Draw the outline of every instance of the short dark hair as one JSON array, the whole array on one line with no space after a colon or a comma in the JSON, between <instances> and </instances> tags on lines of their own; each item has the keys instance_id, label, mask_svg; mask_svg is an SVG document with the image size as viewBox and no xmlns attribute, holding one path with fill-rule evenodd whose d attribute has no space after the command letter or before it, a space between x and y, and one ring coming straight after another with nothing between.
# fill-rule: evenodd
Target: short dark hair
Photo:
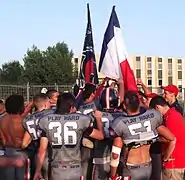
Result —
<instances>
[{"instance_id":1,"label":"short dark hair","mask_svg":"<svg viewBox=\"0 0 185 180\"><path fill-rule=\"evenodd\" d=\"M83 93L83 100L89 99L88 98L92 95L90 94L95 93L96 89L96 86L95 85L90 83L86 83L85 86Z\"/></svg>"},{"instance_id":2,"label":"short dark hair","mask_svg":"<svg viewBox=\"0 0 185 180\"><path fill-rule=\"evenodd\" d=\"M42 100L47 100L48 98L48 96L44 93L38 93L40 94L36 94L33 98L33 101L36 102Z\"/></svg>"},{"instance_id":3,"label":"short dark hair","mask_svg":"<svg viewBox=\"0 0 185 180\"><path fill-rule=\"evenodd\" d=\"M24 100L23 96L14 94L14 95L9 96L6 100L5 103L6 112L10 114L22 114L24 111Z\"/></svg>"},{"instance_id":4,"label":"short dark hair","mask_svg":"<svg viewBox=\"0 0 185 180\"><path fill-rule=\"evenodd\" d=\"M149 105L151 109L152 108L155 109L157 105L164 106L168 106L168 104L166 100L161 96L157 96L153 98L152 98Z\"/></svg>"},{"instance_id":5,"label":"short dark hair","mask_svg":"<svg viewBox=\"0 0 185 180\"><path fill-rule=\"evenodd\" d=\"M70 93L63 93L59 95L57 102L57 108L56 113L59 114L65 114L70 112L71 107L75 107L75 97Z\"/></svg>"},{"instance_id":6,"label":"short dark hair","mask_svg":"<svg viewBox=\"0 0 185 180\"><path fill-rule=\"evenodd\" d=\"M140 108L139 107L140 104L138 95L136 91L127 91L124 96L124 105L127 107L125 108L132 112L138 112L136 111Z\"/></svg>"},{"instance_id":7,"label":"short dark hair","mask_svg":"<svg viewBox=\"0 0 185 180\"><path fill-rule=\"evenodd\" d=\"M53 94L59 92L55 89L49 89L46 93L46 94L50 100L53 96Z\"/></svg>"}]
</instances>

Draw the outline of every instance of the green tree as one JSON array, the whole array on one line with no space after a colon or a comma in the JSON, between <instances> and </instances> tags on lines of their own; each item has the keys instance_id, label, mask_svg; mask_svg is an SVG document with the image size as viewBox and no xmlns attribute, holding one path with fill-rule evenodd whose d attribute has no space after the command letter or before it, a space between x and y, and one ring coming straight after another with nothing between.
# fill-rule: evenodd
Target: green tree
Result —
<instances>
[{"instance_id":1,"label":"green tree","mask_svg":"<svg viewBox=\"0 0 185 180\"><path fill-rule=\"evenodd\" d=\"M4 63L2 66L1 73L0 71L1 75L1 82L5 84L18 84L22 83L22 76L24 71L23 66L18 62L20 61L10 61L12 62Z\"/></svg>"},{"instance_id":2,"label":"green tree","mask_svg":"<svg viewBox=\"0 0 185 180\"><path fill-rule=\"evenodd\" d=\"M0 67L0 85L2 82L2 69Z\"/></svg>"},{"instance_id":3,"label":"green tree","mask_svg":"<svg viewBox=\"0 0 185 180\"><path fill-rule=\"evenodd\" d=\"M24 77L25 81L32 83L39 84L43 84L47 83L46 80L46 74L45 59L43 53L37 47L33 45L33 46L30 50L29 48L23 59L24 63L24 69L25 69L24 73Z\"/></svg>"},{"instance_id":4,"label":"green tree","mask_svg":"<svg viewBox=\"0 0 185 180\"><path fill-rule=\"evenodd\" d=\"M75 77L73 70L73 65L71 61L73 56L73 52L69 50L67 45L63 42L61 43L57 43L57 44L53 46L49 46L46 50L47 51L41 51L35 46L33 46L31 50L29 49L23 60L24 62L25 73L24 76L27 80L27 81L31 83L42 84L55 84L53 83L62 84L69 84L74 82Z\"/></svg>"}]
</instances>

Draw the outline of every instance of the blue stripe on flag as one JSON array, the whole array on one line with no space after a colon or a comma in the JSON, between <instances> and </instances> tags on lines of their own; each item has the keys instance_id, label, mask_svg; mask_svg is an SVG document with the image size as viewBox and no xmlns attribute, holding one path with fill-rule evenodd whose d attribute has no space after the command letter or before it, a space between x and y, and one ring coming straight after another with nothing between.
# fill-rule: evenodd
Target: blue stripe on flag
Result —
<instances>
[{"instance_id":1,"label":"blue stripe on flag","mask_svg":"<svg viewBox=\"0 0 185 180\"><path fill-rule=\"evenodd\" d=\"M120 28L120 26L118 18L115 10L115 6L113 6L112 12L110 18L109 23L107 27L106 31L104 35L104 39L103 41L101 53L99 63L99 70L98 68L99 72L100 72L103 62L106 52L108 48L107 46L110 41L114 36L114 27L116 27Z\"/></svg>"}]
</instances>

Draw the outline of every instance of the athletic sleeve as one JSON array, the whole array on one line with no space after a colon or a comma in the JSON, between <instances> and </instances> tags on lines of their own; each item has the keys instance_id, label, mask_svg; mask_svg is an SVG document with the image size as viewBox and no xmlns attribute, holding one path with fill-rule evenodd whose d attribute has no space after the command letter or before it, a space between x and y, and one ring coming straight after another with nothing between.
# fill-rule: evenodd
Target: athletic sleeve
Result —
<instances>
[{"instance_id":1,"label":"athletic sleeve","mask_svg":"<svg viewBox=\"0 0 185 180\"><path fill-rule=\"evenodd\" d=\"M85 115L83 115L84 117L82 118L84 118L83 123L84 129L83 127L84 130L90 127L92 127L92 120L89 116Z\"/></svg>"},{"instance_id":2,"label":"athletic sleeve","mask_svg":"<svg viewBox=\"0 0 185 180\"><path fill-rule=\"evenodd\" d=\"M40 135L40 137L47 137L46 131L47 127L47 123L48 121L47 122L48 115L47 115L43 117L38 120L38 131Z\"/></svg>"},{"instance_id":3,"label":"athletic sleeve","mask_svg":"<svg viewBox=\"0 0 185 180\"><path fill-rule=\"evenodd\" d=\"M45 129L45 120L46 116L41 118L38 120L38 129L42 131Z\"/></svg>"},{"instance_id":4,"label":"athletic sleeve","mask_svg":"<svg viewBox=\"0 0 185 180\"><path fill-rule=\"evenodd\" d=\"M111 137L122 137L123 135L123 131L124 127L122 125L122 121L120 121L120 118L115 119L112 123L111 123L109 131Z\"/></svg>"}]
</instances>

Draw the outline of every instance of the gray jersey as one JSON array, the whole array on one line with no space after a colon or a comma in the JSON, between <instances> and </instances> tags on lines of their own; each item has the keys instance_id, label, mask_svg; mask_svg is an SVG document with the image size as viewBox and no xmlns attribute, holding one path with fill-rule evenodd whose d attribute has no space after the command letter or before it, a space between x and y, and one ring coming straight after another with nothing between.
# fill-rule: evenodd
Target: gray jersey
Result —
<instances>
[{"instance_id":1,"label":"gray jersey","mask_svg":"<svg viewBox=\"0 0 185 180\"><path fill-rule=\"evenodd\" d=\"M44 132L45 132L45 135L48 139L52 147L52 159L54 164L60 166L61 162L67 164L67 163L80 162L81 160L80 148L82 136L84 131L88 128L91 120L89 116L84 115L76 113L73 114L61 115L54 114L50 115L48 115L40 119L39 124L40 129Z\"/></svg>"},{"instance_id":2,"label":"gray jersey","mask_svg":"<svg viewBox=\"0 0 185 180\"><path fill-rule=\"evenodd\" d=\"M96 101L93 101L89 103L80 105L79 109L78 107L78 112L86 115L96 110L100 110L101 108L98 100L94 100Z\"/></svg>"},{"instance_id":3,"label":"gray jersey","mask_svg":"<svg viewBox=\"0 0 185 180\"><path fill-rule=\"evenodd\" d=\"M25 130L29 133L32 138L32 140L38 140L40 137L40 132L38 127L38 123L39 119L49 114L55 113L54 112L54 110L50 109L46 109L48 110L44 110L40 112L37 112L33 114L26 116L23 121L23 126Z\"/></svg>"},{"instance_id":4,"label":"gray jersey","mask_svg":"<svg viewBox=\"0 0 185 180\"><path fill-rule=\"evenodd\" d=\"M124 144L128 145L129 144L134 142L135 143L139 143L145 141L149 141L153 139L158 137L157 129L161 124L162 126L162 118L161 114L157 111L152 109L150 109L138 115L125 117L119 117L112 123L111 127L114 133L118 136L123 138L124 140Z\"/></svg>"},{"instance_id":5,"label":"gray jersey","mask_svg":"<svg viewBox=\"0 0 185 180\"><path fill-rule=\"evenodd\" d=\"M110 136L109 129L111 125L114 121L116 119L121 116L123 116L125 115L121 112L117 112L111 113L103 112L102 117L102 121L104 128L104 135L105 139L101 141L96 140L94 144L95 145L93 155L94 156L93 161L94 164L102 164L109 163L110 161L111 149L113 140Z\"/></svg>"}]
</instances>

